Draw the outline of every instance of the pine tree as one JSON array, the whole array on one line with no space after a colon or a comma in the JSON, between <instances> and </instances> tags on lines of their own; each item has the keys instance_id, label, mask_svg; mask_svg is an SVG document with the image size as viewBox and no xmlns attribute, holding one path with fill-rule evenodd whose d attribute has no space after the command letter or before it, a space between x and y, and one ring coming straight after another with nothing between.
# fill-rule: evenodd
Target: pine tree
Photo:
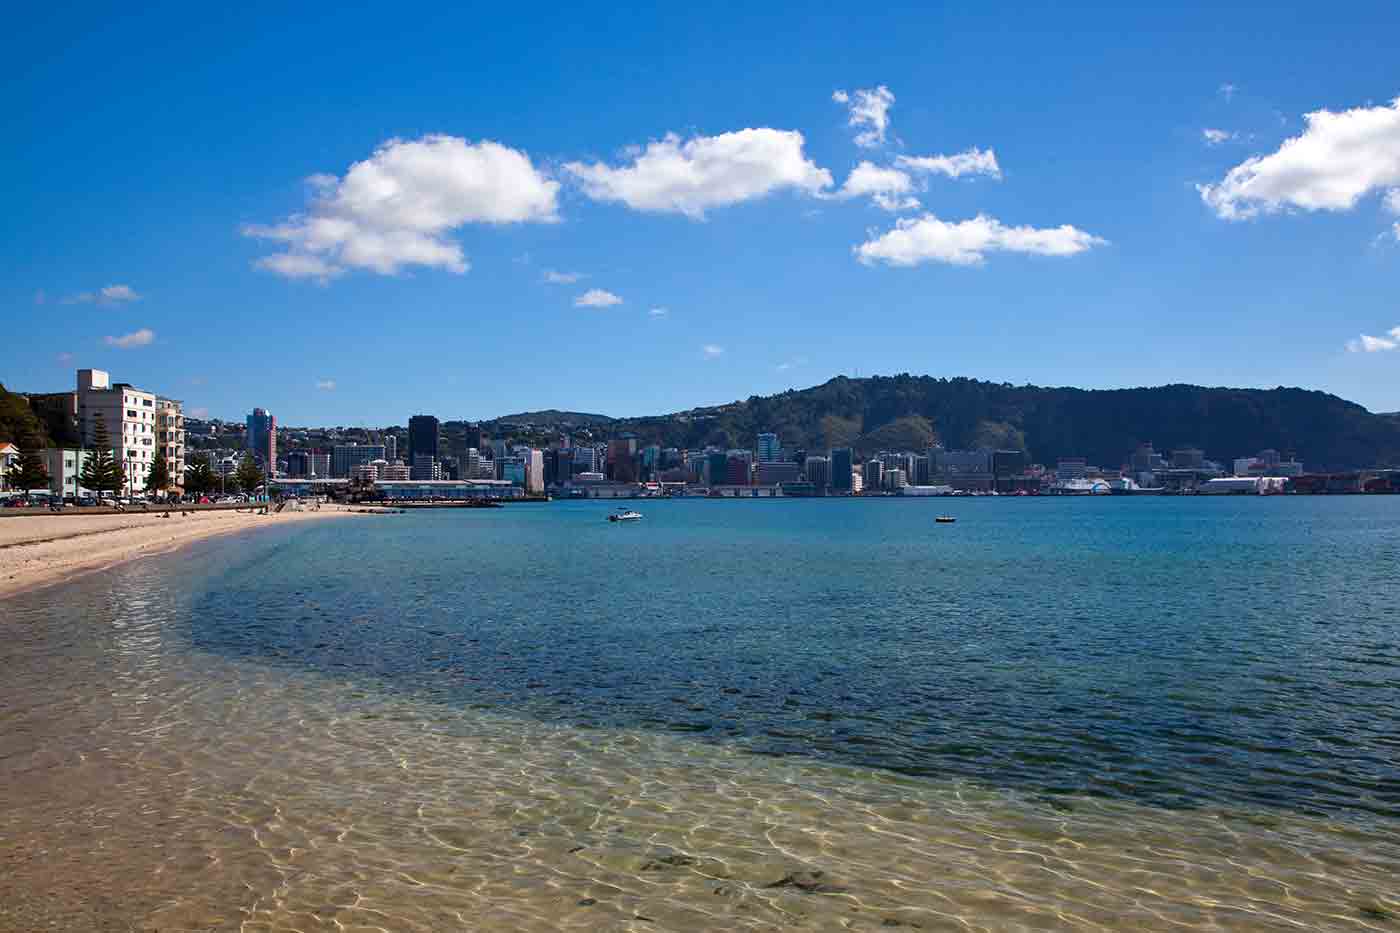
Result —
<instances>
[{"instance_id":1,"label":"pine tree","mask_svg":"<svg viewBox=\"0 0 1400 933\"><path fill-rule=\"evenodd\" d=\"M31 435L24 439L19 458L11 467L7 478L11 488L23 492L40 489L47 489L49 482L49 475L39 451L38 439Z\"/></svg>"},{"instance_id":2,"label":"pine tree","mask_svg":"<svg viewBox=\"0 0 1400 933\"><path fill-rule=\"evenodd\" d=\"M250 453L249 454L244 456L235 474L238 482L244 492L251 494L255 491L257 486L262 485L264 478L263 473Z\"/></svg>"},{"instance_id":3,"label":"pine tree","mask_svg":"<svg viewBox=\"0 0 1400 933\"><path fill-rule=\"evenodd\" d=\"M105 492L115 495L122 487L125 481L124 467L116 457L103 417L99 412L94 417L92 449L88 451L86 460L80 472L80 482L81 486L99 495Z\"/></svg>"},{"instance_id":4,"label":"pine tree","mask_svg":"<svg viewBox=\"0 0 1400 933\"><path fill-rule=\"evenodd\" d=\"M185 477L185 488L187 492L196 495L203 495L212 491L217 483L209 462L207 455L198 455L186 466Z\"/></svg>"},{"instance_id":5,"label":"pine tree","mask_svg":"<svg viewBox=\"0 0 1400 933\"><path fill-rule=\"evenodd\" d=\"M167 461L161 450L151 463L146 480L145 489L151 493L165 493L172 484Z\"/></svg>"}]
</instances>

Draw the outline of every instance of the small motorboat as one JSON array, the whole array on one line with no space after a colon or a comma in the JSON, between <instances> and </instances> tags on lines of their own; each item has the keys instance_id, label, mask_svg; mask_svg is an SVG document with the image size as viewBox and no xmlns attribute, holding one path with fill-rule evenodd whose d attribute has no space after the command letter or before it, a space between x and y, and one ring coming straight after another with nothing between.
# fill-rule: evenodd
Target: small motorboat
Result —
<instances>
[{"instance_id":1,"label":"small motorboat","mask_svg":"<svg viewBox=\"0 0 1400 933\"><path fill-rule=\"evenodd\" d=\"M949 524L954 523L958 520L955 517L947 515L940 515L935 518L935 522L941 524Z\"/></svg>"},{"instance_id":2,"label":"small motorboat","mask_svg":"<svg viewBox=\"0 0 1400 933\"><path fill-rule=\"evenodd\" d=\"M608 516L610 522L640 521L643 517L641 513L628 509L623 509Z\"/></svg>"}]
</instances>

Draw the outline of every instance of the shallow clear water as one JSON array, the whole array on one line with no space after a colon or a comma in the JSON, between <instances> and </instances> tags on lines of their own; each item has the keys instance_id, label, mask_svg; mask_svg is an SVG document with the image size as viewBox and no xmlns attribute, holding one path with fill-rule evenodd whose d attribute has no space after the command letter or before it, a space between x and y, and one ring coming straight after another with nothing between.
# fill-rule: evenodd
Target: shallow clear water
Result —
<instances>
[{"instance_id":1,"label":"shallow clear water","mask_svg":"<svg viewBox=\"0 0 1400 933\"><path fill-rule=\"evenodd\" d=\"M0 925L168 929L759 928L1325 927L1392 929L1400 924L1400 499L1359 498L704 502L647 502L643 523L609 526L604 505L569 503L331 521L219 541L7 601L0 692ZM939 511L958 514L958 525L934 526Z\"/></svg>"}]
</instances>

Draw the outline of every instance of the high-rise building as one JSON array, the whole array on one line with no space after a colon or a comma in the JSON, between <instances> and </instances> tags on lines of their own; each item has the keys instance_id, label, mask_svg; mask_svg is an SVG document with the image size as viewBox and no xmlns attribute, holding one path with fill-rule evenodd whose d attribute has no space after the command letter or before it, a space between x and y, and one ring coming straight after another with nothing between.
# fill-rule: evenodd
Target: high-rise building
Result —
<instances>
[{"instance_id":1,"label":"high-rise building","mask_svg":"<svg viewBox=\"0 0 1400 933\"><path fill-rule=\"evenodd\" d=\"M863 476L863 488L869 490L876 490L883 488L884 465L879 459L872 459L865 464Z\"/></svg>"},{"instance_id":2,"label":"high-rise building","mask_svg":"<svg viewBox=\"0 0 1400 933\"><path fill-rule=\"evenodd\" d=\"M157 424L157 456L165 456L168 475L172 485L183 487L186 461L186 434L181 401L157 396L156 402Z\"/></svg>"},{"instance_id":3,"label":"high-rise building","mask_svg":"<svg viewBox=\"0 0 1400 933\"><path fill-rule=\"evenodd\" d=\"M351 444L332 446L330 476L337 478L347 478L351 476L354 468L360 464L384 458L385 450L383 445L370 445Z\"/></svg>"},{"instance_id":4,"label":"high-rise building","mask_svg":"<svg viewBox=\"0 0 1400 933\"><path fill-rule=\"evenodd\" d=\"M392 463L398 459L397 446L397 436L390 433L384 434L385 458L388 462Z\"/></svg>"},{"instance_id":5,"label":"high-rise building","mask_svg":"<svg viewBox=\"0 0 1400 933\"><path fill-rule=\"evenodd\" d=\"M256 408L247 416L246 425L245 447L261 461L269 476L275 473L277 464L276 419L271 413L261 408Z\"/></svg>"},{"instance_id":6,"label":"high-rise building","mask_svg":"<svg viewBox=\"0 0 1400 933\"><path fill-rule=\"evenodd\" d=\"M545 488L544 475L544 453L537 449L529 449L523 454L524 464L524 489L529 494L538 495L543 493Z\"/></svg>"},{"instance_id":7,"label":"high-rise building","mask_svg":"<svg viewBox=\"0 0 1400 933\"><path fill-rule=\"evenodd\" d=\"M830 450L830 489L839 494L852 492L853 453L851 448L835 448Z\"/></svg>"},{"instance_id":8,"label":"high-rise building","mask_svg":"<svg viewBox=\"0 0 1400 933\"><path fill-rule=\"evenodd\" d=\"M414 458L410 468L410 479L415 480L438 480L442 478L440 464L435 456L425 453L419 453Z\"/></svg>"},{"instance_id":9,"label":"high-rise building","mask_svg":"<svg viewBox=\"0 0 1400 933\"><path fill-rule=\"evenodd\" d=\"M775 462L781 459L781 449L778 435L774 433L760 433L757 437L756 453L758 463Z\"/></svg>"},{"instance_id":10,"label":"high-rise building","mask_svg":"<svg viewBox=\"0 0 1400 933\"><path fill-rule=\"evenodd\" d=\"M830 471L830 462L827 458L818 456L808 456L804 462L804 474L807 481L813 485L815 491L819 494L823 493L830 485L831 476Z\"/></svg>"},{"instance_id":11,"label":"high-rise building","mask_svg":"<svg viewBox=\"0 0 1400 933\"><path fill-rule=\"evenodd\" d=\"M412 466L420 455L426 455L435 459L439 456L440 423L436 417L429 415L417 415L410 417L408 427L408 463Z\"/></svg>"}]
</instances>

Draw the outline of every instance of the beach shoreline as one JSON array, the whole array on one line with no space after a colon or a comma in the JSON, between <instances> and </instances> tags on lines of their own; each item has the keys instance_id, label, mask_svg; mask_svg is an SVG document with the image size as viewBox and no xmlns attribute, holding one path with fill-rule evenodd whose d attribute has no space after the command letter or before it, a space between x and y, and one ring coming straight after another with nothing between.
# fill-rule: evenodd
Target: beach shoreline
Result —
<instances>
[{"instance_id":1,"label":"beach shoreline","mask_svg":"<svg viewBox=\"0 0 1400 933\"><path fill-rule=\"evenodd\" d=\"M259 505L242 510L232 510L147 513L80 516L41 514L7 518L0 526L0 598L49 586L138 559L172 551L190 543L225 534L304 521L338 518L380 511L347 506L327 505L315 510L262 513Z\"/></svg>"}]
</instances>

